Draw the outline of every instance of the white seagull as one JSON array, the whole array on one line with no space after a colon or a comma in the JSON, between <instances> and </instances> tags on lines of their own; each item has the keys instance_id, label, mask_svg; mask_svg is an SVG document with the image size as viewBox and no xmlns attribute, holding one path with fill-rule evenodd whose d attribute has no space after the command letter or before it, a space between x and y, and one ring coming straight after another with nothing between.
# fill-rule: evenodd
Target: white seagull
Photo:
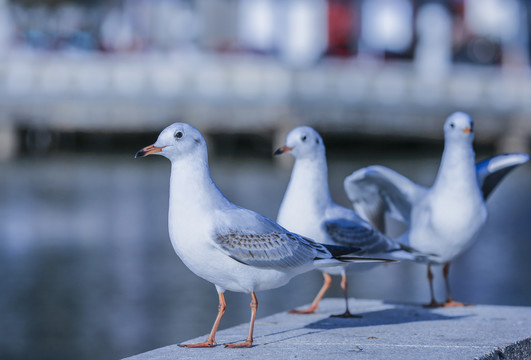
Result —
<instances>
[{"instance_id":1,"label":"white seagull","mask_svg":"<svg viewBox=\"0 0 531 360\"><path fill-rule=\"evenodd\" d=\"M345 190L355 209L360 215L385 232L384 214L388 214L392 217L409 225L408 231L398 240L423 252L438 255L426 258L431 299L429 306L460 306L464 304L452 300L448 279L449 266L451 261L470 247L488 217L485 201L493 189L507 173L515 167L529 160L529 155L522 153L506 154L493 157L475 165L475 155L472 145L474 137L472 118L462 112L456 112L448 117L444 125L445 144L440 167L434 183L431 188L420 186L391 169L381 166L372 166L355 171L344 180ZM435 264L444 265L443 274L445 281L447 296L445 303L440 304L435 301L433 289L433 275L430 267Z\"/></svg>"},{"instance_id":2,"label":"white seagull","mask_svg":"<svg viewBox=\"0 0 531 360\"><path fill-rule=\"evenodd\" d=\"M234 205L219 190L210 176L205 139L197 129L185 123L175 123L163 130L155 143L138 151L135 157L144 157L152 154L163 155L171 161L170 194L168 224L170 237L174 250L188 268L197 275L214 284L219 296L218 314L208 339L203 343L179 345L183 347L212 347L216 344L215 334L226 307L224 296L225 290L251 294L251 318L248 338L244 342L225 345L232 348L252 347L253 331L257 307L255 292L279 287L285 284L294 276L321 266L334 266L343 262L368 261L387 261L347 255L360 249L323 245L286 230L268 218L257 213Z\"/></svg>"},{"instance_id":3,"label":"white seagull","mask_svg":"<svg viewBox=\"0 0 531 360\"><path fill-rule=\"evenodd\" d=\"M277 150L274 155L278 155L288 152L295 157L295 161L290 180L279 210L277 221L280 225L294 232L313 239L324 244L360 247L363 254L382 258L417 261L426 257L422 254L418 253L412 249L393 240L381 233L368 222L360 217L352 210L337 205L331 198L328 182L327 164L323 140L313 128L305 126L294 128L287 136L285 145ZM346 317L358 317L350 313L348 303L346 266L339 266L330 268L322 269L324 278L323 286L315 298L310 307L302 310L292 310L291 313L307 314L315 312L319 303L331 284L331 275L342 275L341 285L345 299L346 307L345 313L333 316ZM349 266L349 270L364 270L375 264Z\"/></svg>"}]
</instances>

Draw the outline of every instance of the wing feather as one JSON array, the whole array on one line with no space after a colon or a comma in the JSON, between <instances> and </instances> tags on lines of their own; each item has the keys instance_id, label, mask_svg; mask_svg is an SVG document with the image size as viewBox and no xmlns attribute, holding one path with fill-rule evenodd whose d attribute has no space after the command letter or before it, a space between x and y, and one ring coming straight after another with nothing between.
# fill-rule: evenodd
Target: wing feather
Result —
<instances>
[{"instance_id":1,"label":"wing feather","mask_svg":"<svg viewBox=\"0 0 531 360\"><path fill-rule=\"evenodd\" d=\"M352 203L355 211L361 216L375 226L382 232L385 232L384 219L385 212L394 218L405 223L409 223L412 204L426 193L427 189L415 183L398 173L388 168L381 166L370 166L356 171L344 179L344 184L345 192Z\"/></svg>"},{"instance_id":2,"label":"wing feather","mask_svg":"<svg viewBox=\"0 0 531 360\"><path fill-rule=\"evenodd\" d=\"M476 171L483 195L484 199L487 199L495 188L508 173L516 167L528 161L529 159L529 155L524 153L510 153L508 154L501 154L482 161L476 164Z\"/></svg>"},{"instance_id":3,"label":"wing feather","mask_svg":"<svg viewBox=\"0 0 531 360\"><path fill-rule=\"evenodd\" d=\"M220 234L215 237L216 241L225 252L234 259L242 263L258 267L288 268L301 266L309 263L321 252L328 253L328 258L331 255L323 248L319 246L315 246L301 237L291 233L281 233L277 232L265 234L254 234L231 231L225 234Z\"/></svg>"},{"instance_id":4,"label":"wing feather","mask_svg":"<svg viewBox=\"0 0 531 360\"><path fill-rule=\"evenodd\" d=\"M340 245L357 247L361 248L360 254L381 254L391 252L400 249L400 245L396 242L390 239L371 226L367 223L365 224L345 219L332 219L324 222L324 226L327 233L334 242Z\"/></svg>"}]
</instances>

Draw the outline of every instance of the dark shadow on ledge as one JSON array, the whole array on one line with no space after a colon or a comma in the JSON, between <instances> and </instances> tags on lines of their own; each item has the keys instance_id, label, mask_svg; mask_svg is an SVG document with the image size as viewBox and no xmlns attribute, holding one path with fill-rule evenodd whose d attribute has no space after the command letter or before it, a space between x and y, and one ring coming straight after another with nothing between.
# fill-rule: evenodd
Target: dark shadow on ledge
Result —
<instances>
[{"instance_id":1,"label":"dark shadow on ledge","mask_svg":"<svg viewBox=\"0 0 531 360\"><path fill-rule=\"evenodd\" d=\"M402 324L423 321L438 321L459 319L469 317L474 315L466 315L448 316L432 311L435 309L427 309L415 305L396 303L386 303L395 306L392 308L361 313L362 318L333 318L329 317L315 321L304 326L270 333L257 337L265 340L260 346L266 346L272 344L286 341L333 329L342 328L352 328L372 326ZM290 315L286 314L286 316L307 316L305 315ZM274 339L280 335L284 336L281 339Z\"/></svg>"},{"instance_id":2,"label":"dark shadow on ledge","mask_svg":"<svg viewBox=\"0 0 531 360\"><path fill-rule=\"evenodd\" d=\"M424 321L437 321L457 319L468 317L472 315L448 316L433 312L431 309L424 309L420 307L402 306L395 304L394 308L369 312L361 313L362 318L326 318L306 325L305 328L310 329L326 329L362 327L384 325L391 325L415 322Z\"/></svg>"}]
</instances>

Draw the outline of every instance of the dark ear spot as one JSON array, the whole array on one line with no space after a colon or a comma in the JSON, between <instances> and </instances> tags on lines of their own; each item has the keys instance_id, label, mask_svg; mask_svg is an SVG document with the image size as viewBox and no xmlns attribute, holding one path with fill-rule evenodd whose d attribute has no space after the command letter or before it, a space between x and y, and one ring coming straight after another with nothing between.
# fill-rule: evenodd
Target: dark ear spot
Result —
<instances>
[{"instance_id":1,"label":"dark ear spot","mask_svg":"<svg viewBox=\"0 0 531 360\"><path fill-rule=\"evenodd\" d=\"M195 143L199 144L201 142L199 138L194 138Z\"/></svg>"},{"instance_id":2,"label":"dark ear spot","mask_svg":"<svg viewBox=\"0 0 531 360\"><path fill-rule=\"evenodd\" d=\"M320 139L316 138L316 144L319 144L319 140Z\"/></svg>"}]
</instances>

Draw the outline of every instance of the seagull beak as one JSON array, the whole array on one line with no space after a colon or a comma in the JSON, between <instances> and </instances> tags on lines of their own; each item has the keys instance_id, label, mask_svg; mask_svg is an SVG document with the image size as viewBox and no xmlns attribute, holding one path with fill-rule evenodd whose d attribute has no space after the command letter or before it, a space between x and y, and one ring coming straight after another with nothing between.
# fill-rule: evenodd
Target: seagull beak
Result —
<instances>
[{"instance_id":1,"label":"seagull beak","mask_svg":"<svg viewBox=\"0 0 531 360\"><path fill-rule=\"evenodd\" d=\"M153 145L148 145L150 146L145 147L137 152L135 155L135 158L141 157L145 157L149 155L161 152L164 147L157 147Z\"/></svg>"},{"instance_id":2,"label":"seagull beak","mask_svg":"<svg viewBox=\"0 0 531 360\"><path fill-rule=\"evenodd\" d=\"M278 149L274 152L274 155L280 155L286 152L293 150L293 147L289 147L285 145L285 146L282 147Z\"/></svg>"},{"instance_id":3,"label":"seagull beak","mask_svg":"<svg viewBox=\"0 0 531 360\"><path fill-rule=\"evenodd\" d=\"M467 134L472 132L472 130L470 126L462 130L463 133Z\"/></svg>"}]
</instances>

